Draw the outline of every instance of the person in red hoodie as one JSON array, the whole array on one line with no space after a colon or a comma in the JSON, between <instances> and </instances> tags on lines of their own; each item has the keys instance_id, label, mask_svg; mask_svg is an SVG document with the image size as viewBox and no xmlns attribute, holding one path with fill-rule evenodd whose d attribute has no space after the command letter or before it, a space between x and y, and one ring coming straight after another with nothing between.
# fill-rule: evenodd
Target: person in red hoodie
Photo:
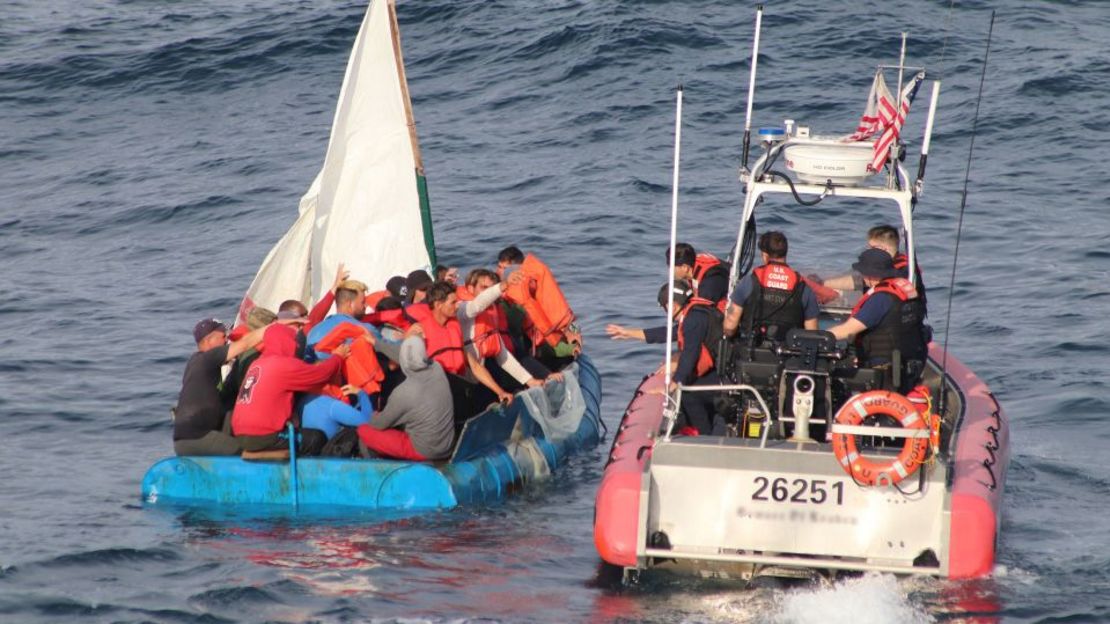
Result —
<instances>
[{"instance_id":1,"label":"person in red hoodie","mask_svg":"<svg viewBox=\"0 0 1110 624\"><path fill-rule=\"evenodd\" d=\"M240 438L243 449L247 451L258 451L284 448L288 444L280 436L293 413L294 392L310 392L318 389L340 369L349 351L347 344L337 347L331 354L337 356L316 364L308 364L296 357L296 331L286 325L272 325L264 333L262 354L248 369L237 398L232 417L232 428L234 435Z\"/></svg>"}]
</instances>

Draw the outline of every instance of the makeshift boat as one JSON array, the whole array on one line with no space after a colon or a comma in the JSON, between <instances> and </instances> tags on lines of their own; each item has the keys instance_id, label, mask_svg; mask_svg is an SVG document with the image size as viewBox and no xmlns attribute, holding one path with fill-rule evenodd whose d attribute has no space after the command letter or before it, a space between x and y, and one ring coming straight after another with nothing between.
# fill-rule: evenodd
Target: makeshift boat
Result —
<instances>
[{"instance_id":1,"label":"makeshift boat","mask_svg":"<svg viewBox=\"0 0 1110 624\"><path fill-rule=\"evenodd\" d=\"M208 505L291 506L309 511L316 507L332 511L345 507L367 510L413 511L450 509L458 505L494 502L532 481L545 478L573 454L596 445L600 437L600 376L588 357L583 356L562 372L565 380L520 392L510 405L493 407L467 421L449 462L428 463L374 459L346 459L291 456L289 461L250 461L235 457L168 457L157 462L147 471L142 484L142 499L149 504L181 506Z\"/></svg>"},{"instance_id":2,"label":"makeshift boat","mask_svg":"<svg viewBox=\"0 0 1110 624\"><path fill-rule=\"evenodd\" d=\"M922 383L928 390L913 399L884 390L883 371L855 365L851 350L826 331L794 330L778 345L737 348L717 362L724 385L681 387L666 401L664 373L645 377L621 419L595 501L595 545L604 562L623 568L627 577L657 566L744 579L760 576L833 577L844 572L876 571L967 579L992 573L1009 451L1008 425L998 401L982 381L940 345L932 342ZM785 195L807 203L844 197L897 207L904 229L910 276L915 276L913 209L921 193L939 87L934 81L917 178L912 180L898 158L900 125L924 72L917 69L903 87L904 60L897 66L879 68L876 84L884 71L897 70L902 116L893 116L875 144L817 137L789 121L782 127L759 131L764 153L749 170L747 165L761 11L757 20L741 178L746 194L732 266L731 287L742 277L745 254L754 254L754 212L764 201ZM684 398L696 391L718 393L717 416L727 423L726 435L679 436L673 429ZM849 303L840 298L822 306L821 326L842 321L850 314ZM782 157L790 174L772 169Z\"/></svg>"},{"instance_id":3,"label":"makeshift boat","mask_svg":"<svg viewBox=\"0 0 1110 624\"><path fill-rule=\"evenodd\" d=\"M142 499L146 504L200 506L275 505L305 509L431 510L498 500L528 482L545 477L576 452L597 445L601 436L601 380L591 360L583 355L562 371L564 379L518 393L508 406L494 405L465 422L450 461L430 463L369 459L298 457L291 447L289 459L256 461L233 457L169 457L150 467L142 482ZM435 250L426 184L404 70L394 0L374 0L364 18L346 70L324 165L300 203L299 218L265 258L238 311L240 323L257 304L273 310L284 300L316 301L326 292L339 262L368 284L385 284L389 277L435 264Z\"/></svg>"}]
</instances>

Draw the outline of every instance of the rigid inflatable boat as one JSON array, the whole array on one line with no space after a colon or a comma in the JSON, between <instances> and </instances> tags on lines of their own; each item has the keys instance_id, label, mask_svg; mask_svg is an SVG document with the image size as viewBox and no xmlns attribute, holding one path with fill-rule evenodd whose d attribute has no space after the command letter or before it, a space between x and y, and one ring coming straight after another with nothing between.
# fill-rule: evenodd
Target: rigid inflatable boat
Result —
<instances>
[{"instance_id":1,"label":"rigid inflatable boat","mask_svg":"<svg viewBox=\"0 0 1110 624\"><path fill-rule=\"evenodd\" d=\"M726 343L716 364L722 380L720 386L681 386L667 397L663 372L644 378L620 421L596 497L594 537L601 558L632 576L657 566L746 580L761 575L795 577L873 571L967 579L990 574L994 565L1009 448L1008 426L1001 407L986 385L942 346L931 342L920 386L906 396L887 390L890 372L858 365L851 347L824 330L793 329L780 341ZM775 196L808 204L845 198L896 208L901 218L911 279L915 276L913 210L921 191L940 82L934 83L917 178L912 180L898 158L871 143L847 148L851 139L819 139L791 121L759 133L764 154L748 169L746 133L741 177L746 194L732 266L731 290L745 271L744 254L754 252L754 210ZM706 391L717 394L716 417L725 424L721 435L679 435L675 424L686 396ZM821 306L820 327L842 322L852 311L845 294ZM904 112L924 75L923 69L903 86L903 65L878 70L896 69ZM898 154L900 120L891 133L890 151ZM771 169L781 157L789 173Z\"/></svg>"}]
</instances>

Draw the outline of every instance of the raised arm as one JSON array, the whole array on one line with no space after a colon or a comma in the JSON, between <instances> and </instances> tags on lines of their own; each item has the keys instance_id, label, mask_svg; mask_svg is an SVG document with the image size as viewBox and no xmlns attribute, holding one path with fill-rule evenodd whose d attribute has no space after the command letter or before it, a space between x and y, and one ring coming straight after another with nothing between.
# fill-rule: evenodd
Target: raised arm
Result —
<instances>
[{"instance_id":1,"label":"raised arm","mask_svg":"<svg viewBox=\"0 0 1110 624\"><path fill-rule=\"evenodd\" d=\"M265 331L270 325L266 325L250 332L237 341L231 343L228 347L227 355L225 361L229 362L250 349L255 347L262 341Z\"/></svg>"}]
</instances>

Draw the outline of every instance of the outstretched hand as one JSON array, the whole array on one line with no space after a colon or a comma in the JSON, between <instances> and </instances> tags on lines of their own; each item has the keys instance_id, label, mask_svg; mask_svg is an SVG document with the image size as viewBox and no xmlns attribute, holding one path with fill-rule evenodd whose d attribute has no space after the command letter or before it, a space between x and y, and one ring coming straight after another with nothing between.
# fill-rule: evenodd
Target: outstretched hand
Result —
<instances>
[{"instance_id":1,"label":"outstretched hand","mask_svg":"<svg viewBox=\"0 0 1110 624\"><path fill-rule=\"evenodd\" d=\"M332 355L340 357L346 359L350 354L350 345L345 343L337 347L332 351Z\"/></svg>"},{"instance_id":2,"label":"outstretched hand","mask_svg":"<svg viewBox=\"0 0 1110 624\"><path fill-rule=\"evenodd\" d=\"M626 328L618 324L608 324L605 329L607 334L614 340L622 340L631 338L626 329Z\"/></svg>"},{"instance_id":3,"label":"outstretched hand","mask_svg":"<svg viewBox=\"0 0 1110 624\"><path fill-rule=\"evenodd\" d=\"M340 284L349 278L350 273L343 263L339 263L334 281L330 291L334 293L338 288Z\"/></svg>"}]
</instances>

